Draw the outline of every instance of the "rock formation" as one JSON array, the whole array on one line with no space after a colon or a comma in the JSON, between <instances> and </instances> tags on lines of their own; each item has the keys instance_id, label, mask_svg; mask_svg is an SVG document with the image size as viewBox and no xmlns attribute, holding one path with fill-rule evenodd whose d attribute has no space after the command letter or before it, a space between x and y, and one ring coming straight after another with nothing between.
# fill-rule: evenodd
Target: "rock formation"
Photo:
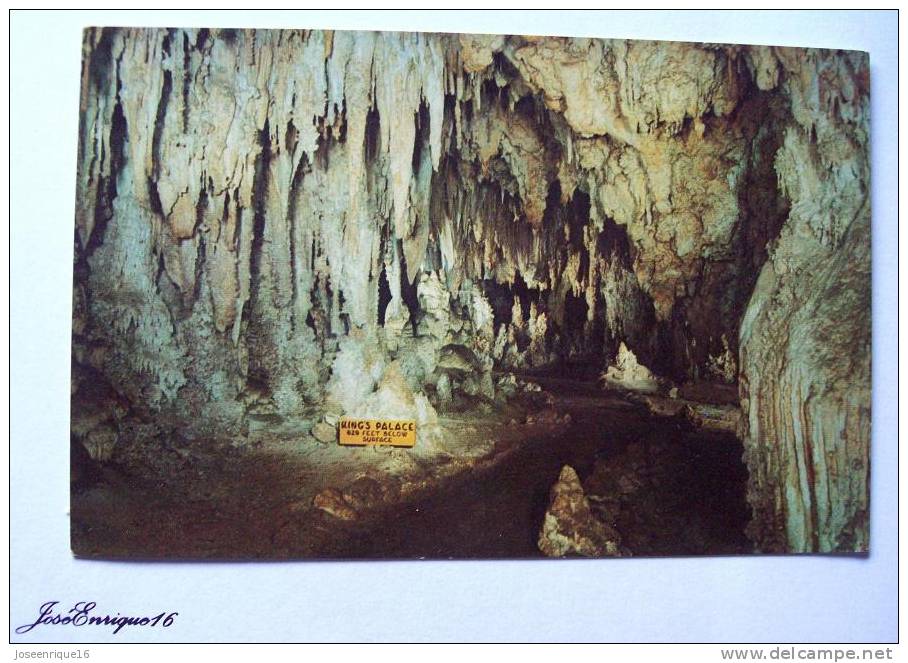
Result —
<instances>
[{"instance_id":1,"label":"rock formation","mask_svg":"<svg viewBox=\"0 0 908 663\"><path fill-rule=\"evenodd\" d=\"M121 416L188 423L220 436L243 431L249 413L350 412L389 387L429 423L436 414L426 395L495 397L492 368L522 368L581 356L605 364L625 343L652 372L677 382L711 376L739 380L754 518L750 533L760 550L866 549L869 458L869 275L868 66L865 54L799 49L572 38L355 32L179 29L87 29L84 40L73 291L73 429L98 457L109 457ZM100 384L124 412L100 418L90 403Z\"/></svg>"},{"instance_id":2,"label":"rock formation","mask_svg":"<svg viewBox=\"0 0 908 663\"><path fill-rule=\"evenodd\" d=\"M572 554L590 557L619 556L621 539L618 532L593 515L579 479L574 469L567 465L562 468L558 480L552 487L550 499L538 540L538 547L543 554L552 557L561 557Z\"/></svg>"},{"instance_id":3,"label":"rock formation","mask_svg":"<svg viewBox=\"0 0 908 663\"><path fill-rule=\"evenodd\" d=\"M792 208L760 274L741 324L741 395L745 418L746 461L750 470L749 498L754 512L749 534L765 551L867 551L869 546L870 318L869 75L865 54L801 53L785 49L778 51L776 67L791 103L792 120L784 130L784 139L774 159L781 189Z\"/></svg>"},{"instance_id":4,"label":"rock formation","mask_svg":"<svg viewBox=\"0 0 908 663\"><path fill-rule=\"evenodd\" d=\"M638 362L636 356L621 342L614 362L601 376L601 380L608 386L643 392L656 391L661 387L658 379L649 369Z\"/></svg>"}]
</instances>

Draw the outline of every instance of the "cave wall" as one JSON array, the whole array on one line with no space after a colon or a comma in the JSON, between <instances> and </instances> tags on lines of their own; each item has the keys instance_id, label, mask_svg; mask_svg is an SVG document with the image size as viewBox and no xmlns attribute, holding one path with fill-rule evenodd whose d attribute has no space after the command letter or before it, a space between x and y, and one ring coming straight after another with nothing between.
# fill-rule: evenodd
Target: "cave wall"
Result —
<instances>
[{"instance_id":1,"label":"cave wall","mask_svg":"<svg viewBox=\"0 0 908 663\"><path fill-rule=\"evenodd\" d=\"M843 315L864 330L867 304L846 296L837 276L870 260L858 250L869 238L851 219L866 197L866 105L864 56L773 48L569 38L322 31L87 29L84 37L74 282L74 415L84 432L106 417L83 396L103 379L133 414L187 420L223 433L239 429L252 407L285 414L325 405L348 412L375 389L392 362L417 394L455 387L492 397L492 367L525 368L577 356L607 361L623 341L652 369L677 380L742 378L756 541L801 541L799 533L841 522L839 514L820 523L815 499L793 485L805 481L804 440L866 451L869 435L860 414L849 414L865 396L836 386L803 311L810 296L820 315ZM809 418L770 413L792 380L811 395ZM863 381L862 355L852 353L856 367L835 367L835 372ZM808 266L817 258L840 265L824 279ZM797 285L794 264L809 272L817 291ZM800 255L805 232L817 239ZM828 504L842 487L831 480ZM793 328L779 337L782 318Z\"/></svg>"},{"instance_id":2,"label":"cave wall","mask_svg":"<svg viewBox=\"0 0 908 663\"><path fill-rule=\"evenodd\" d=\"M869 547L869 477L871 332L870 311L869 74L866 54L801 53L781 48L777 58L794 119L786 128L783 143L774 159L780 185L792 208L762 270L741 325L741 393L745 424L743 434L750 477L748 495L754 514L748 533L765 551L867 551Z\"/></svg>"}]
</instances>

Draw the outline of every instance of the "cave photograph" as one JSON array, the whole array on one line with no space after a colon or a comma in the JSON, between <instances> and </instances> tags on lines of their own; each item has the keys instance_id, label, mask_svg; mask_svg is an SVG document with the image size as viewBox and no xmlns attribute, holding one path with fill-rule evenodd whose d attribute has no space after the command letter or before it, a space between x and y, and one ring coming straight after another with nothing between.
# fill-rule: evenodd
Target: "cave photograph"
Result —
<instances>
[{"instance_id":1,"label":"cave photograph","mask_svg":"<svg viewBox=\"0 0 908 663\"><path fill-rule=\"evenodd\" d=\"M83 31L73 265L70 467L70 548L81 559L459 559L684 556L801 553L868 553L871 418L870 69L865 51L568 37L362 31L98 27Z\"/></svg>"}]
</instances>

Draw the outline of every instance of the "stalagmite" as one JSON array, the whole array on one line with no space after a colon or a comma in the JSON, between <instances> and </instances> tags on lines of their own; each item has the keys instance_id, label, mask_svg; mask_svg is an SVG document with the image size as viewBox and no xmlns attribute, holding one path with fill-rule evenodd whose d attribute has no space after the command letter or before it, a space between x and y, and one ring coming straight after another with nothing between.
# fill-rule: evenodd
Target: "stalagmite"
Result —
<instances>
[{"instance_id":1,"label":"stalagmite","mask_svg":"<svg viewBox=\"0 0 908 663\"><path fill-rule=\"evenodd\" d=\"M661 385L659 380L647 367L640 364L632 351L622 342L619 347L614 363L607 368L600 378L606 385L636 391L657 391Z\"/></svg>"},{"instance_id":2,"label":"stalagmite","mask_svg":"<svg viewBox=\"0 0 908 663\"><path fill-rule=\"evenodd\" d=\"M538 547L546 556L559 557L572 554L590 557L621 556L620 546L621 538L617 532L594 516L575 470L569 466L564 466L561 471L558 480L552 487L549 504L538 539Z\"/></svg>"}]
</instances>

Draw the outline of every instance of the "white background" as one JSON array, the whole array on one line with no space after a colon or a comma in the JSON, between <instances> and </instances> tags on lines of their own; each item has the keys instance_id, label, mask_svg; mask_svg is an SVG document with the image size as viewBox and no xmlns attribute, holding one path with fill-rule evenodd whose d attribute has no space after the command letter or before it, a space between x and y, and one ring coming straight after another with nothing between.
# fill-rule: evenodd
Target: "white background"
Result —
<instances>
[{"instance_id":1,"label":"white background","mask_svg":"<svg viewBox=\"0 0 908 663\"><path fill-rule=\"evenodd\" d=\"M56 14L14 13L10 19L11 245L10 636L14 642L164 641L705 641L796 642L894 641L897 637L897 363L897 247L897 18L894 13L778 12L353 12L93 11ZM478 562L123 563L74 560L69 550L68 424L73 220L82 27L90 25L384 29L564 35L829 47L868 50L871 55L872 89L873 279L873 406L871 555L866 558L821 556ZM113 637L104 629L44 626L22 637L12 633L15 626L35 620L40 603L94 600L102 610L133 616L179 610L176 624L167 630L127 629Z\"/></svg>"}]
</instances>

